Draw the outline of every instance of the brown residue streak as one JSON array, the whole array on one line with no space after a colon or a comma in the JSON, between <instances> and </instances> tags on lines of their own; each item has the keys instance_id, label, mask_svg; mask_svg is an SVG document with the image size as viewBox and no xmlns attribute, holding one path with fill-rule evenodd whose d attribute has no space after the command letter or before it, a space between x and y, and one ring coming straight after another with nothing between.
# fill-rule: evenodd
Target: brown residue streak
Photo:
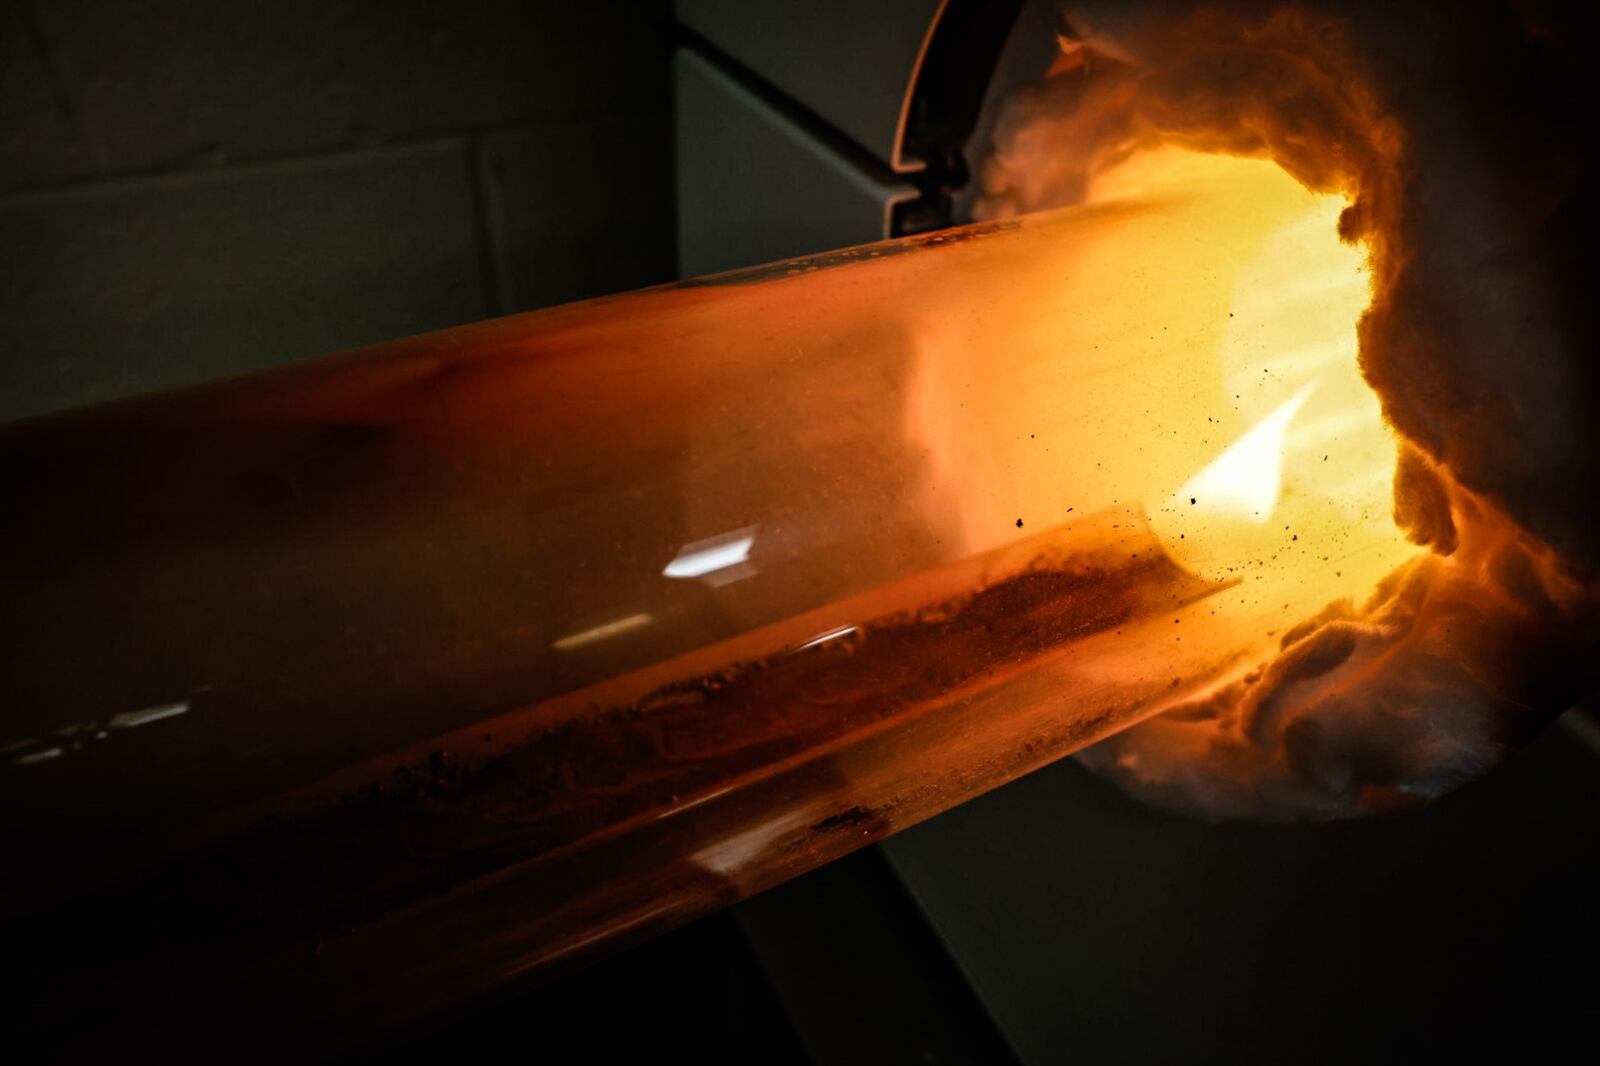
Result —
<instances>
[{"instance_id":1,"label":"brown residue streak","mask_svg":"<svg viewBox=\"0 0 1600 1066\"><path fill-rule=\"evenodd\" d=\"M854 805L839 813L823 818L810 828L813 833L821 833L853 829L859 829L876 821L878 817L876 813L870 809L859 805Z\"/></svg>"},{"instance_id":2,"label":"brown residue streak","mask_svg":"<svg viewBox=\"0 0 1600 1066\"><path fill-rule=\"evenodd\" d=\"M576 841L653 812L668 810L705 792L826 749L854 734L912 714L995 673L1084 636L1115 627L1144 609L1147 588L1180 576L1168 561L1154 554L1115 571L1032 570L960 600L868 624L855 635L664 686L628 706L562 723L471 771L441 779L431 768L401 772L408 786L401 798L373 792L352 800L352 808L393 808L384 817L427 818L434 809L469 810L471 823L452 848L461 856L516 840L519 848L538 851Z\"/></svg>"},{"instance_id":3,"label":"brown residue streak","mask_svg":"<svg viewBox=\"0 0 1600 1066\"><path fill-rule=\"evenodd\" d=\"M1000 220L958 229L911 236L892 241L859 246L750 267L678 282L674 287L683 288L753 284L869 260L896 256L921 249L943 247L977 239L1015 228L1020 224L1014 220Z\"/></svg>"},{"instance_id":4,"label":"brown residue streak","mask_svg":"<svg viewBox=\"0 0 1600 1066\"><path fill-rule=\"evenodd\" d=\"M944 779L896 792L860 793L832 769L835 754L871 746L897 730L912 731L991 685L1023 674L1083 640L1214 591L1153 550L1130 561L1104 554L1052 556L974 593L863 623L856 633L668 683L631 703L562 720L509 749L485 757L482 730L433 749L347 793L292 807L234 833L125 889L121 904L148 917L147 929L206 953L206 945L243 937L279 944L338 942L377 921L416 912L469 886L493 885L503 876L534 877L544 937L584 927L583 907L630 906L628 893L675 893L703 903L748 892L730 881L745 860L736 802L705 802L721 794L754 795L771 786L785 807L807 818L759 846L772 849L748 876L771 879L830 858L926 813L938 795L957 794L1006 766L954 769ZM732 849L709 867L694 857L700 848ZM891 744L868 759L912 757L912 752ZM116 936L136 942L147 934L124 927ZM785 792L797 775L809 783L798 793ZM1077 722L1063 722L1060 731L1082 732ZM1052 752L1063 742L1041 738Z\"/></svg>"}]
</instances>

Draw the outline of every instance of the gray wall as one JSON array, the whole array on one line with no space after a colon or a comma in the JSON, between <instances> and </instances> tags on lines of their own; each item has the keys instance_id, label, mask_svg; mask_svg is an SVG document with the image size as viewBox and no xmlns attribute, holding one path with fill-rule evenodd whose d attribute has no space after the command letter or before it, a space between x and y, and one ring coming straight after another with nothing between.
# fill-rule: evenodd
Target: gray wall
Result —
<instances>
[{"instance_id":1,"label":"gray wall","mask_svg":"<svg viewBox=\"0 0 1600 1066\"><path fill-rule=\"evenodd\" d=\"M665 0L0 0L0 419L23 417L280 363L346 347L668 280L673 269L670 77Z\"/></svg>"}]
</instances>

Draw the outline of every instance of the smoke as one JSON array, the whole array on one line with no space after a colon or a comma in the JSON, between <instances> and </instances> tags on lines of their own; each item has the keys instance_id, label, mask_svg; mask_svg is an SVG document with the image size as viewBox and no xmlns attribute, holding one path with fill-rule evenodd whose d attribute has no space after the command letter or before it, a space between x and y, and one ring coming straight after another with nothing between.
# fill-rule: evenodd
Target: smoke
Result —
<instances>
[{"instance_id":1,"label":"smoke","mask_svg":"<svg viewBox=\"0 0 1600 1066\"><path fill-rule=\"evenodd\" d=\"M1285 636L1274 661L1217 694L1129 730L1082 756L1139 797L1208 816L1285 819L1346 817L1438 796L1491 766L1596 684L1600 593L1600 396L1594 359L1594 152L1596 5L1511 4L1363 5L1305 2L1289 4L1066 3L1064 15L1074 42L1057 75L1019 94L1001 117L977 212L991 218L1082 201L1094 176L1135 152L1165 144L1272 159L1309 188L1347 196L1340 235L1370 249L1375 300L1359 325L1362 370L1405 443L1395 478L1395 519L1429 553L1389 578L1367 604L1335 603Z\"/></svg>"}]
</instances>

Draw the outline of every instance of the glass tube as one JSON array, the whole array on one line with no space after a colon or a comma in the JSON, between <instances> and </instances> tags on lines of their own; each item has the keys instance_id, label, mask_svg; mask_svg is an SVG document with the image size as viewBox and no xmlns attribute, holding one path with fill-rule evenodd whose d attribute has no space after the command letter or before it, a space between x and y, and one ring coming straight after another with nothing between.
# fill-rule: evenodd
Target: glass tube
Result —
<instances>
[{"instance_id":1,"label":"glass tube","mask_svg":"<svg viewBox=\"0 0 1600 1066\"><path fill-rule=\"evenodd\" d=\"M181 1011L158 993L111 997L144 1031L214 1043L265 1024L305 1047L341 1047L524 974L548 974L751 893L923 818L1238 674L1277 632L1340 593L1359 592L1410 553L1386 516L1395 445L1355 367L1355 321L1367 299L1360 253L1336 240L1337 199L1311 195L1264 161L1170 156L1122 171L1088 207L878 245L450 330L240 379L0 429L0 479L14 512L3 528L6 672L4 827L16 873L4 887L5 917L40 970L40 1025L155 964L183 994Z\"/></svg>"}]
</instances>

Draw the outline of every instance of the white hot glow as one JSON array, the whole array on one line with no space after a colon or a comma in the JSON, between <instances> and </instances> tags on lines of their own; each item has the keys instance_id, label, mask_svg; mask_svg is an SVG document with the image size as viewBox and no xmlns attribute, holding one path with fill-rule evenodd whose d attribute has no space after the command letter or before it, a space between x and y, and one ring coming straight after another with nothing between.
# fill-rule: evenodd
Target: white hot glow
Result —
<instances>
[{"instance_id":1,"label":"white hot glow","mask_svg":"<svg viewBox=\"0 0 1600 1066\"><path fill-rule=\"evenodd\" d=\"M1295 416L1315 389L1314 383L1304 387L1261 420L1195 475L1177 491L1168 506L1181 512L1186 506L1198 513L1223 514L1260 524L1269 520L1281 494L1283 458L1287 431Z\"/></svg>"}]
</instances>

